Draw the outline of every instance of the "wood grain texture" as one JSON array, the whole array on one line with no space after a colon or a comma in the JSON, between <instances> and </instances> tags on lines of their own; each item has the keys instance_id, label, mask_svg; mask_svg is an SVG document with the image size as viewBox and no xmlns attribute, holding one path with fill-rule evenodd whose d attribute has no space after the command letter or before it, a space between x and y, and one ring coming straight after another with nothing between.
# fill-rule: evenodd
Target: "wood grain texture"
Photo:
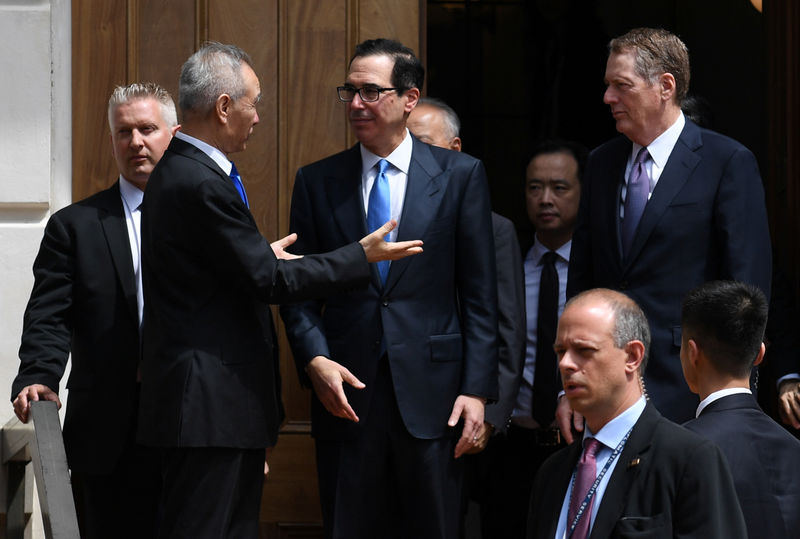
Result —
<instances>
[{"instance_id":1,"label":"wood grain texture","mask_svg":"<svg viewBox=\"0 0 800 539\"><path fill-rule=\"evenodd\" d=\"M73 200L77 201L109 186L117 179L118 173L111 154L110 135L107 117L107 101L115 85L126 83L127 69L126 37L127 23L126 1L122 0L111 0L100 2L89 0L72 0L72 22L73 166Z\"/></svg>"}]
</instances>

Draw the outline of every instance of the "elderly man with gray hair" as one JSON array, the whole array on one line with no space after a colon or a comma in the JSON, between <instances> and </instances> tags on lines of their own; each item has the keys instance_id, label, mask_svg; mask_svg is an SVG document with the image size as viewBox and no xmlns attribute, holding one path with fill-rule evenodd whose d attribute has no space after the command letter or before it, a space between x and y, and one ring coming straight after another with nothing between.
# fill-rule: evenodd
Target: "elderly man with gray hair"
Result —
<instances>
[{"instance_id":1,"label":"elderly man with gray hair","mask_svg":"<svg viewBox=\"0 0 800 539\"><path fill-rule=\"evenodd\" d=\"M292 241L286 239L271 246L258 231L240 175L228 155L244 150L259 118L260 85L249 56L236 46L211 42L204 45L186 61L181 71L179 97L183 125L153 173L144 200L142 232L145 304L139 441L163 449L163 489L159 538L257 538L263 476L264 448L275 445L283 414L275 337L269 303L298 301L365 286L370 279L370 262L399 258L422 251L418 240L388 244L382 239L395 225L391 220L372 234L326 254L294 257L281 249Z\"/></svg>"}]
</instances>

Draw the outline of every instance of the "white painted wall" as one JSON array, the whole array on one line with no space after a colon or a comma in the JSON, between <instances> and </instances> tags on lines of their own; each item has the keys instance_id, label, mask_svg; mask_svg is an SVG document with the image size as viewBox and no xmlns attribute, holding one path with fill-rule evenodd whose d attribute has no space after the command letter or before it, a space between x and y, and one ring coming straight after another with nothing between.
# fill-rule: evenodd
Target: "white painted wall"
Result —
<instances>
[{"instance_id":1,"label":"white painted wall","mask_svg":"<svg viewBox=\"0 0 800 539\"><path fill-rule=\"evenodd\" d=\"M14 417L10 401L10 387L18 367L18 351L24 310L33 282L31 269L47 219L51 213L71 202L71 19L70 0L0 0L0 141L0 425ZM44 537L36 518L32 532L32 537Z\"/></svg>"}]
</instances>

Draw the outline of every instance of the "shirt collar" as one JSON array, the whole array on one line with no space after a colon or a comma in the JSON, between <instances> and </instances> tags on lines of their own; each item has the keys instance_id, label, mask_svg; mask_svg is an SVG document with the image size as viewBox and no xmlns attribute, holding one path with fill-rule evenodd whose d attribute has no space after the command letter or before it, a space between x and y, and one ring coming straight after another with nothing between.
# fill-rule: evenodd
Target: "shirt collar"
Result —
<instances>
[{"instance_id":1,"label":"shirt collar","mask_svg":"<svg viewBox=\"0 0 800 539\"><path fill-rule=\"evenodd\" d=\"M383 158L373 153L360 144L360 149L362 161L362 175L366 176L372 168L373 169L380 159L385 159L397 169L408 175L413 145L412 139L407 128L405 130L405 136L403 140L387 157Z\"/></svg>"},{"instance_id":2,"label":"shirt collar","mask_svg":"<svg viewBox=\"0 0 800 539\"><path fill-rule=\"evenodd\" d=\"M132 211L138 209L142 202L144 193L134 185L121 175L120 174L119 179L120 194L123 200Z\"/></svg>"},{"instance_id":3,"label":"shirt collar","mask_svg":"<svg viewBox=\"0 0 800 539\"><path fill-rule=\"evenodd\" d=\"M216 148L201 140L186 134L178 130L175 135L178 138L196 147L212 159L223 171L226 175L230 175L232 168L232 163L223 152Z\"/></svg>"},{"instance_id":4,"label":"shirt collar","mask_svg":"<svg viewBox=\"0 0 800 539\"><path fill-rule=\"evenodd\" d=\"M536 265L540 264L543 256L550 250L540 242L538 238L535 238L532 248L530 249L526 258L530 259ZM571 246L571 239L554 251L559 257L568 263L570 258Z\"/></svg>"},{"instance_id":5,"label":"shirt collar","mask_svg":"<svg viewBox=\"0 0 800 539\"><path fill-rule=\"evenodd\" d=\"M598 439L604 446L612 449L616 448L625 436L632 428L636 423L641 415L646 405L646 399L642 395L633 405L607 423L595 435L591 432L587 424L584 434L584 439L591 437Z\"/></svg>"},{"instance_id":6,"label":"shirt collar","mask_svg":"<svg viewBox=\"0 0 800 539\"><path fill-rule=\"evenodd\" d=\"M729 388L716 391L709 395L699 403L696 412L696 417L699 417L702 412L709 404L726 396L737 394L752 394L751 390L747 388L739 387L737 388Z\"/></svg>"},{"instance_id":7,"label":"shirt collar","mask_svg":"<svg viewBox=\"0 0 800 539\"><path fill-rule=\"evenodd\" d=\"M685 125L685 117L681 111L678 117L672 125L647 146L648 153L655 164L661 169L665 167L668 159ZM642 146L633 142L632 158L634 160Z\"/></svg>"}]
</instances>

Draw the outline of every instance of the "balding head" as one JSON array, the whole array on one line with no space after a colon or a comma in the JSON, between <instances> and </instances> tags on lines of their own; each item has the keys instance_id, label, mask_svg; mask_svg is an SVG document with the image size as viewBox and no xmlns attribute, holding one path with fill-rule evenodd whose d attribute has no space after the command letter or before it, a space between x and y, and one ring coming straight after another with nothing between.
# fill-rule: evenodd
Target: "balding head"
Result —
<instances>
[{"instance_id":1,"label":"balding head","mask_svg":"<svg viewBox=\"0 0 800 539\"><path fill-rule=\"evenodd\" d=\"M567 304L559 322L555 346L564 389L573 409L583 414L591 430L596 433L602 426L634 404L641 396L643 391L640 380L644 367L650 340L650 333L646 318L636 303L621 293L605 289L595 289L583 293L571 299Z\"/></svg>"}]
</instances>

